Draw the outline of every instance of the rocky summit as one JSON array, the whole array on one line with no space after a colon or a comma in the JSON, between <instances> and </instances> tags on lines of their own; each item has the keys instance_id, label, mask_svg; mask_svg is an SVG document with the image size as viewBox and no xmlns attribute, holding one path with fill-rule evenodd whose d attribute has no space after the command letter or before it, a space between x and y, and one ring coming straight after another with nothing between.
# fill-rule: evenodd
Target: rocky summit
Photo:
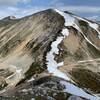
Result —
<instances>
[{"instance_id":1,"label":"rocky summit","mask_svg":"<svg viewBox=\"0 0 100 100\"><path fill-rule=\"evenodd\" d=\"M23 18L17 19L14 17L7 17L1 20L0 21L0 100L100 100L100 23L89 20L78 16L69 12L65 11L65 12L55 9L48 9Z\"/></svg>"}]
</instances>

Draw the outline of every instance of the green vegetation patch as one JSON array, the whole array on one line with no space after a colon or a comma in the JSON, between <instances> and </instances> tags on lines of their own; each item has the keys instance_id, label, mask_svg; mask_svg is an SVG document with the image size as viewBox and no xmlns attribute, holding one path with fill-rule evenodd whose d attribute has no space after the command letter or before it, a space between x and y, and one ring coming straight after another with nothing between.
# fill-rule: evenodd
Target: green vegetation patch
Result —
<instances>
[{"instance_id":1,"label":"green vegetation patch","mask_svg":"<svg viewBox=\"0 0 100 100\"><path fill-rule=\"evenodd\" d=\"M100 51L98 50L90 44L87 42L88 49L90 53L91 53L94 58L100 58Z\"/></svg>"},{"instance_id":2,"label":"green vegetation patch","mask_svg":"<svg viewBox=\"0 0 100 100\"><path fill-rule=\"evenodd\" d=\"M75 68L70 72L70 73L76 82L77 83L82 87L84 87L89 89L94 92L99 93L100 93L100 75L91 71L87 69Z\"/></svg>"},{"instance_id":3,"label":"green vegetation patch","mask_svg":"<svg viewBox=\"0 0 100 100\"><path fill-rule=\"evenodd\" d=\"M78 23L79 21L80 26L83 26L88 27L88 23L84 22L86 21L79 20Z\"/></svg>"},{"instance_id":4,"label":"green vegetation patch","mask_svg":"<svg viewBox=\"0 0 100 100\"><path fill-rule=\"evenodd\" d=\"M44 71L44 69L42 65L39 65L42 63L32 63L32 64L29 69L25 74L26 78L29 78L35 74L39 74Z\"/></svg>"}]
</instances>

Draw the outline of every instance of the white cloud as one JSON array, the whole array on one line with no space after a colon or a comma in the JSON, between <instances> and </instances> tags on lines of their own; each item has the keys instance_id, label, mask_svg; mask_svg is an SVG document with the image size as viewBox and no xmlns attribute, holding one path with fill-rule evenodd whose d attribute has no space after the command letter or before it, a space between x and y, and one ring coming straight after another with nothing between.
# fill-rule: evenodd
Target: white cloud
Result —
<instances>
[{"instance_id":1,"label":"white cloud","mask_svg":"<svg viewBox=\"0 0 100 100\"><path fill-rule=\"evenodd\" d=\"M0 0L0 18L2 18L10 15L14 15L18 17L20 17L28 15L33 13L39 11L50 8L54 8L66 11L70 11L76 13L98 13L99 15L100 11L100 7L86 6L69 6L67 5L65 6L64 2L60 1L62 0L51 0L50 4L49 5L51 6L46 7L41 5L39 6L33 6L33 7L30 5L26 5L30 7L27 7L27 9L23 8L25 7L21 8L19 8L15 6L19 3L26 3L26 4L30 2L31 0ZM34 1L35 1L37 0L32 0Z\"/></svg>"},{"instance_id":2,"label":"white cloud","mask_svg":"<svg viewBox=\"0 0 100 100\"><path fill-rule=\"evenodd\" d=\"M20 18L22 14L25 14L22 12L25 12L23 11L27 9L18 8L16 5L19 3L27 3L31 1L32 0L0 0L0 19L1 19L7 16L14 15L19 17L20 15Z\"/></svg>"},{"instance_id":3,"label":"white cloud","mask_svg":"<svg viewBox=\"0 0 100 100\"><path fill-rule=\"evenodd\" d=\"M100 16L95 15L93 16L87 17L88 19L95 20L100 20Z\"/></svg>"},{"instance_id":4,"label":"white cloud","mask_svg":"<svg viewBox=\"0 0 100 100\"><path fill-rule=\"evenodd\" d=\"M7 6L14 5L20 1L21 0L0 0L0 6Z\"/></svg>"},{"instance_id":5,"label":"white cloud","mask_svg":"<svg viewBox=\"0 0 100 100\"><path fill-rule=\"evenodd\" d=\"M27 3L25 2L30 2L32 0L0 0L0 6L4 6L2 7L9 6L15 6L17 3L22 2Z\"/></svg>"},{"instance_id":6,"label":"white cloud","mask_svg":"<svg viewBox=\"0 0 100 100\"><path fill-rule=\"evenodd\" d=\"M58 7L59 9L67 11L79 12L86 13L99 13L100 11L100 7L88 6L62 6Z\"/></svg>"},{"instance_id":7,"label":"white cloud","mask_svg":"<svg viewBox=\"0 0 100 100\"><path fill-rule=\"evenodd\" d=\"M76 13L76 12L81 13L98 13L98 15L100 11L100 7L95 7L89 6L91 7L87 6L62 6L60 3L59 6L54 7L54 6L45 7L43 6L37 7L37 6L26 8L28 9L22 8L18 8L14 6L10 6L6 7L2 10L1 8L0 11L0 19L7 16L12 15L14 15L18 17L21 17L35 13L35 12L50 8L55 8L66 11L70 11ZM26 1L28 0L23 0L21 1L28 2L31 0ZM21 0L16 0L14 1L18 2ZM10 0L10 3L12 1L13 3L13 0ZM5 0L3 1L8 1L9 0ZM1 0L0 3L2 1L4 0Z\"/></svg>"},{"instance_id":8,"label":"white cloud","mask_svg":"<svg viewBox=\"0 0 100 100\"><path fill-rule=\"evenodd\" d=\"M0 19L1 19L8 16L12 15L17 17L18 18L22 17L33 14L33 13L47 9L44 7L37 7L36 5L36 7L25 9L23 8L11 7L4 8L3 11L1 8L0 11Z\"/></svg>"},{"instance_id":9,"label":"white cloud","mask_svg":"<svg viewBox=\"0 0 100 100\"><path fill-rule=\"evenodd\" d=\"M87 12L92 13L96 13L100 12L100 7L92 6L86 6L82 5L84 6L80 5L82 6L69 5L65 4L66 3L61 0L51 0L51 3L54 8L58 8L63 10L76 12L89 13Z\"/></svg>"}]
</instances>

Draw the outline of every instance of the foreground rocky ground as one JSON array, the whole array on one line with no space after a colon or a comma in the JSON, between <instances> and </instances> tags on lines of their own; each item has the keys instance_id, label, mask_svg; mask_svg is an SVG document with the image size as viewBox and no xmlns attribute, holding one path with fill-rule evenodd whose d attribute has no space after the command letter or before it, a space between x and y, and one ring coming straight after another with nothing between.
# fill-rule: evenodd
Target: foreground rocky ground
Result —
<instances>
[{"instance_id":1,"label":"foreground rocky ground","mask_svg":"<svg viewBox=\"0 0 100 100\"><path fill-rule=\"evenodd\" d=\"M2 95L0 100L87 100L80 97L74 96L76 95L72 95L68 93L67 94L64 90L65 88L64 86L60 84L60 80L62 80L56 77L51 77L47 76L49 77L44 77L36 81L32 81L27 83L24 83L11 90L10 90L3 94Z\"/></svg>"}]
</instances>

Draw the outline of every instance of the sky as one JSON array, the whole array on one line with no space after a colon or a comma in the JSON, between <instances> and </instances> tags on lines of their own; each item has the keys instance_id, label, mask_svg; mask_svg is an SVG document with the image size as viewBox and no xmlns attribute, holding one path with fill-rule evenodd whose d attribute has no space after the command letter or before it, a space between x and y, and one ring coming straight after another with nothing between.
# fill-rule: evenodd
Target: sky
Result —
<instances>
[{"instance_id":1,"label":"sky","mask_svg":"<svg viewBox=\"0 0 100 100\"><path fill-rule=\"evenodd\" d=\"M90 19L99 20L100 20L100 0L0 0L0 19L1 19L7 16L13 15L17 17L18 18L26 16L42 10L49 9L49 8L58 9L64 11L69 11L80 16L85 17Z\"/></svg>"}]
</instances>

